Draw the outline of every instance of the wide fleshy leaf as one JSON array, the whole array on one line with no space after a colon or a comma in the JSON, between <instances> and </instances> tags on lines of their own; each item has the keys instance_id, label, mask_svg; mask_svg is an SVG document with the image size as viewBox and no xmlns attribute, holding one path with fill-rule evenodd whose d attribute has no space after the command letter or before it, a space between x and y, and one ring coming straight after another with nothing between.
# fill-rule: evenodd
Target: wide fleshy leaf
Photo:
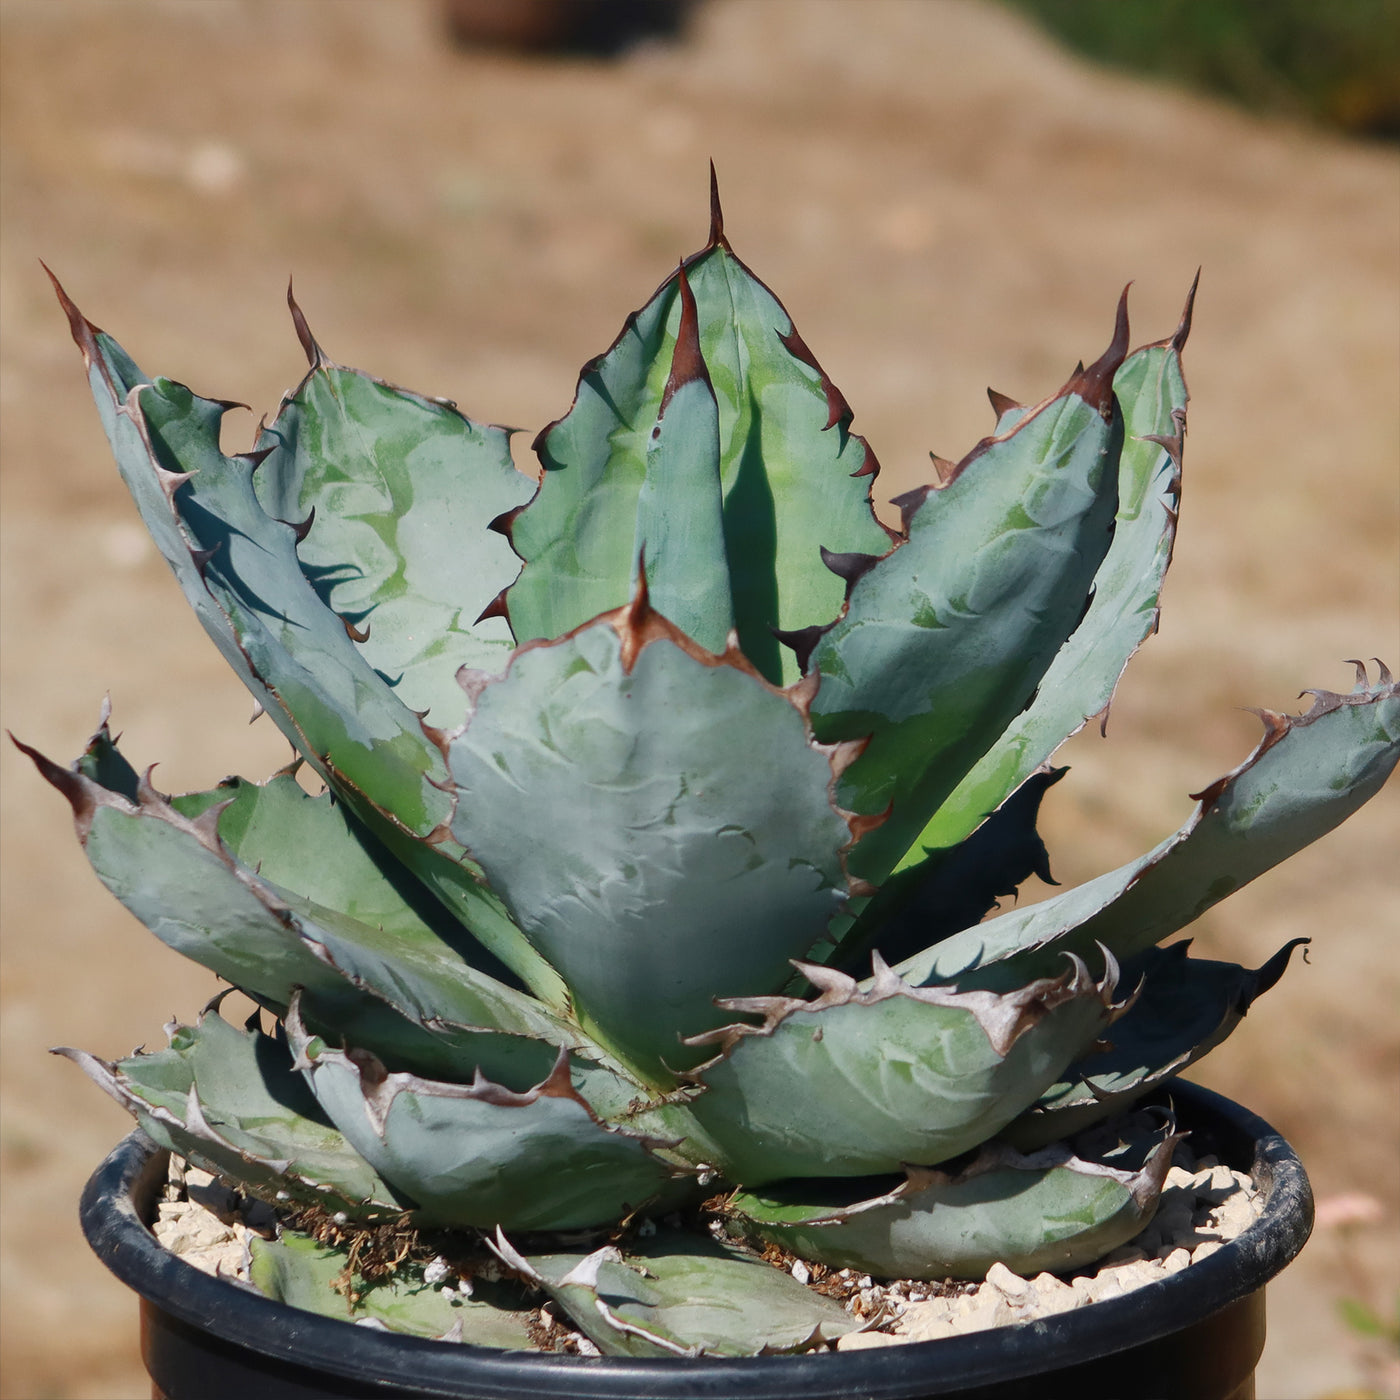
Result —
<instances>
[{"instance_id":1,"label":"wide fleshy leaf","mask_svg":"<svg viewBox=\"0 0 1400 1400\"><path fill-rule=\"evenodd\" d=\"M829 792L841 756L812 742L800 690L776 691L735 651L714 655L695 646L650 607L642 591L631 604L558 641L519 650L505 678L482 686L473 715L450 747L450 764L459 792L453 834L472 853L533 943L568 982L583 1025L661 1084L696 1058L679 1041L719 1023L713 997L769 991L785 982L790 961L816 942L847 895L841 853L852 832Z\"/></svg>"},{"instance_id":2,"label":"wide fleshy leaf","mask_svg":"<svg viewBox=\"0 0 1400 1400\"><path fill-rule=\"evenodd\" d=\"M327 796L312 798L286 773L261 786L239 781L170 802L141 780L133 799L27 749L45 777L68 797L85 853L102 882L163 942L280 1011L298 986L305 989L305 1013L313 1025L350 1037L398 1064L461 1078L480 1065L497 1078L526 1087L547 1073L560 1046L593 1049L582 1034L530 997L473 968L454 947L446 915L405 877L391 883L374 842ZM116 761L104 721L84 758L92 771ZM273 876L306 886L310 893L293 890Z\"/></svg>"},{"instance_id":3,"label":"wide fleshy leaf","mask_svg":"<svg viewBox=\"0 0 1400 1400\"><path fill-rule=\"evenodd\" d=\"M1157 629L1159 592L1172 555L1180 496L1181 459L1188 395L1179 359L1190 328L1194 285L1179 327L1172 339L1142 348L1128 357L1113 378L1113 390L1126 434L1119 461L1117 510L1112 542L1093 580L1093 594L1082 620L1050 664L1028 708L1018 714L937 811L901 865L922 859L925 848L941 851L961 842L1093 715L1105 714L1121 674L1137 648ZM996 427L1005 433L1006 413Z\"/></svg>"},{"instance_id":4,"label":"wide fleshy leaf","mask_svg":"<svg viewBox=\"0 0 1400 1400\"><path fill-rule=\"evenodd\" d=\"M523 1256L499 1233L493 1246L501 1259L522 1276L546 1291L605 1355L648 1357L716 1355L733 1356L797 1352L817 1347L860 1328L861 1323L837 1303L806 1288L785 1271L701 1234L662 1231L651 1238L630 1241L626 1253L608 1246L589 1255L561 1254Z\"/></svg>"},{"instance_id":5,"label":"wide fleshy leaf","mask_svg":"<svg viewBox=\"0 0 1400 1400\"><path fill-rule=\"evenodd\" d=\"M972 1162L953 1175L911 1168L905 1180L879 1191L880 1183L797 1182L760 1193L737 1192L727 1210L757 1235L811 1260L891 1278L983 1278L991 1265L999 1261L1014 1272L1066 1271L1090 1263L1137 1234L1154 1215L1177 1138L1166 1132L1153 1141L1138 1141L1101 1161L1083 1160L1062 1146L1025 1156L999 1143L983 1148Z\"/></svg>"},{"instance_id":6,"label":"wide fleshy leaf","mask_svg":"<svg viewBox=\"0 0 1400 1400\"><path fill-rule=\"evenodd\" d=\"M1005 435L986 439L953 469L943 486L902 497L909 539L853 575L845 612L815 643L810 663L822 678L812 709L815 732L825 741L871 738L837 789L841 804L862 814L890 811L887 819L864 837L850 858L854 873L878 884L903 857L931 816L1032 697L1047 668L1083 615L1093 580L1112 539L1123 423L1113 404L1111 381L1127 349L1127 310L1121 301L1114 341L1097 363L1074 376L1059 394L1027 414Z\"/></svg>"},{"instance_id":7,"label":"wide fleshy leaf","mask_svg":"<svg viewBox=\"0 0 1400 1400\"><path fill-rule=\"evenodd\" d=\"M64 296L75 340L82 350L96 401L122 474L153 537L210 635L290 741L319 769L333 768L344 782L421 836L431 832L448 814L448 799L427 780L444 778L441 756L415 715L357 650L344 621L324 605L300 569L293 525L266 514L251 482L258 460L251 455L226 457L219 448L219 423L230 404L198 397L180 383L147 377L111 338L90 324Z\"/></svg>"},{"instance_id":8,"label":"wide fleshy leaf","mask_svg":"<svg viewBox=\"0 0 1400 1400\"><path fill-rule=\"evenodd\" d=\"M457 724L465 707L454 674L461 665L492 671L503 667L513 641L504 619L477 617L518 572L519 563L506 540L488 528L495 517L527 501L535 485L512 464L508 429L474 423L449 403L425 398L326 359L293 302L293 313L311 364L310 373L284 402L275 421L261 432L255 450L268 453L254 480L259 499L270 516L307 525L296 549L303 569L330 608L367 635L358 654L391 683L398 698L442 727Z\"/></svg>"},{"instance_id":9,"label":"wide fleshy leaf","mask_svg":"<svg viewBox=\"0 0 1400 1400\"><path fill-rule=\"evenodd\" d=\"M1066 950L1084 954L1100 943L1124 961L1150 948L1271 867L1336 827L1380 789L1400 758L1400 689L1384 666L1374 689L1358 664L1358 686L1347 696L1318 690L1308 713L1293 718L1262 711L1266 733L1248 760L1197 794L1198 807L1186 825L1142 858L1037 905L1007 913L961 933L900 964L897 970L915 985L957 979L959 986L1014 986L1054 964Z\"/></svg>"},{"instance_id":10,"label":"wide fleshy leaf","mask_svg":"<svg viewBox=\"0 0 1400 1400\"><path fill-rule=\"evenodd\" d=\"M828 621L841 605L843 581L823 564L822 548L837 554L883 552L890 540L870 509L869 486L877 467L862 438L848 432L852 412L806 348L782 305L733 253L723 235L716 199L710 241L683 269L696 303L700 352L717 402L724 537L735 626L743 653L772 683L791 684L800 676L795 656L778 644L771 629L795 631ZM680 274L675 275L626 324L612 348L584 368L571 412L542 433L536 443L545 471L538 496L510 520L511 541L526 565L505 599L517 639L554 638L627 601L632 583L639 501L648 472L648 448L670 376L681 320Z\"/></svg>"},{"instance_id":11,"label":"wide fleshy leaf","mask_svg":"<svg viewBox=\"0 0 1400 1400\"><path fill-rule=\"evenodd\" d=\"M1230 1036L1257 998L1274 985L1284 973L1295 948L1311 940L1293 939L1261 968L1251 970L1235 964L1187 957L1189 938L1162 949L1153 949L1123 967L1124 985L1141 989L1104 1044L1076 1063L1026 1111L1001 1131L1000 1139L1025 1152L1077 1135L1097 1123L1125 1112L1142 1096L1191 1065Z\"/></svg>"},{"instance_id":12,"label":"wide fleshy leaf","mask_svg":"<svg viewBox=\"0 0 1400 1400\"><path fill-rule=\"evenodd\" d=\"M54 282L89 371L90 385L121 473L147 526L206 631L285 736L368 825L432 888L487 948L540 996L557 1007L566 1000L564 990L452 847L444 826L451 809L440 742L359 651L348 622L326 607L304 574L296 551L300 528L267 515L252 485L259 455L225 457L219 447L219 421L230 404L200 398L172 380L150 381L112 338L89 323Z\"/></svg>"},{"instance_id":13,"label":"wide fleshy leaf","mask_svg":"<svg viewBox=\"0 0 1400 1400\"><path fill-rule=\"evenodd\" d=\"M317 1245L313 1240L284 1231L277 1240L252 1239L250 1280L263 1294L289 1306L363 1325L376 1324L405 1334L503 1349L526 1350L533 1348L528 1321L535 1303L518 1283L474 1280L471 1296L428 1284L419 1265L405 1264L390 1278L357 1284L353 1303L338 1287L347 1266L347 1251Z\"/></svg>"},{"instance_id":14,"label":"wide fleshy leaf","mask_svg":"<svg viewBox=\"0 0 1400 1400\"><path fill-rule=\"evenodd\" d=\"M907 1163L934 1164L963 1153L995 1134L1092 1044L1118 1011L1111 1003L1116 968L1097 985L1079 960L1058 978L1038 980L1010 995L913 988L893 974L876 955L876 975L867 992L846 975L805 963L798 966L822 991L813 1002L783 997L727 999L720 1006L765 1017L762 1026L736 1025L698 1039L722 1044L721 1055L693 1073L704 1090L688 1108L722 1149L718 1164L730 1178L751 1186L785 1177L850 1176L892 1171Z\"/></svg>"},{"instance_id":15,"label":"wide fleshy leaf","mask_svg":"<svg viewBox=\"0 0 1400 1400\"><path fill-rule=\"evenodd\" d=\"M407 1207L327 1119L293 1067L287 1046L257 1030L239 1031L209 1009L194 1026L171 1026L169 1049L110 1063L66 1046L55 1051L74 1061L103 1089L132 1114L155 1142L265 1200L292 1199L362 1219L398 1217Z\"/></svg>"},{"instance_id":16,"label":"wide fleshy leaf","mask_svg":"<svg viewBox=\"0 0 1400 1400\"><path fill-rule=\"evenodd\" d=\"M288 1040L318 1102L356 1150L417 1207L416 1219L425 1224L530 1230L564 1230L604 1224L656 1201L673 1202L689 1180L683 1167L662 1159L654 1149L666 1145L604 1124L573 1084L567 1054L561 1053L550 1076L525 1092L515 1092L478 1074L470 1085L434 1081L403 1072L389 1072L375 1056L361 1049L337 1050L305 1031L295 997L286 1017Z\"/></svg>"}]
</instances>

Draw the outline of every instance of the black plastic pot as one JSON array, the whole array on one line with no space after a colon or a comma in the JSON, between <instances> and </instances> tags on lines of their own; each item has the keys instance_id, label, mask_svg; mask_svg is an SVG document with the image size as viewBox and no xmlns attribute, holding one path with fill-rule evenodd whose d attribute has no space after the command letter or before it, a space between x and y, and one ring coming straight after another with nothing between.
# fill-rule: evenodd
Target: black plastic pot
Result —
<instances>
[{"instance_id":1,"label":"black plastic pot","mask_svg":"<svg viewBox=\"0 0 1400 1400\"><path fill-rule=\"evenodd\" d=\"M997 1400L1253 1400L1253 1375L1265 1337L1264 1285L1297 1255L1312 1228L1313 1204L1307 1177L1291 1147L1270 1126L1231 1101L1195 1086L1179 1082L1171 1087L1179 1118L1198 1153L1213 1152L1236 1169L1252 1169L1265 1197L1264 1215L1246 1233L1186 1270L1126 1295L1038 1321L957 1338L844 1353L743 1359L633 1360L509 1352L423 1340L366 1328L286 1307L232 1283L207 1276L164 1250L147 1229L166 1171L166 1155L138 1131L124 1140L89 1179L80 1213L87 1239L107 1267L141 1296L141 1346L156 1400L347 1400L357 1397L471 1397L475 1400L821 1400L825 1397L900 1400L934 1397Z\"/></svg>"}]
</instances>

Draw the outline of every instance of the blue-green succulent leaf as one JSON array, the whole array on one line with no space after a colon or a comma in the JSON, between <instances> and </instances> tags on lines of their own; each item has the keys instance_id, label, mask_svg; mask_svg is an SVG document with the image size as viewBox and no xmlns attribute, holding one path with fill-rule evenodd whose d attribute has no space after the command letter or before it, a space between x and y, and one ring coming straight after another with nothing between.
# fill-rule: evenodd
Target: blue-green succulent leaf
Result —
<instances>
[{"instance_id":1,"label":"blue-green succulent leaf","mask_svg":"<svg viewBox=\"0 0 1400 1400\"><path fill-rule=\"evenodd\" d=\"M922 860L925 847L939 852L962 841L1092 715L1105 714L1119 679L1135 650L1156 630L1160 589L1172 555L1180 497L1181 460L1188 396L1179 358L1190 328L1194 284L1179 328L1170 340L1146 346L1128 357L1112 379L1125 436L1119 463L1117 512L1111 545L1094 577L1092 597L1081 621L1049 666L1030 705L1014 719L941 806L901 865Z\"/></svg>"},{"instance_id":2,"label":"blue-green succulent leaf","mask_svg":"<svg viewBox=\"0 0 1400 1400\"><path fill-rule=\"evenodd\" d=\"M950 1159L984 1142L1039 1096L1099 1035L1121 1009L1111 1004L1116 968L1097 984L1077 958L1061 976L1038 980L1008 995L910 987L875 956L876 975L866 991L844 974L807 963L798 967L821 991L812 1002L784 996L724 999L723 1008L764 1016L762 1025L733 1025L698 1039L721 1045L721 1055L692 1073L704 1090L688 1108L721 1148L717 1164L732 1179L751 1186L787 1177L848 1176L894 1171L908 1163L930 1165Z\"/></svg>"},{"instance_id":3,"label":"blue-green succulent leaf","mask_svg":"<svg viewBox=\"0 0 1400 1400\"><path fill-rule=\"evenodd\" d=\"M837 794L843 806L868 816L890 809L887 819L865 835L850 857L853 873L878 885L897 864L941 805L1032 698L1046 670L1084 613L1093 580L1112 539L1124 423L1114 404L1111 380L1127 349L1126 308L1121 301L1114 342L1097 363L1074 376L1059 394L1025 416L1005 435L986 439L957 466L943 486L902 497L909 539L853 575L845 612L816 642L810 662L822 679L812 707L814 728L824 742L870 738L867 747L844 775Z\"/></svg>"},{"instance_id":4,"label":"blue-green succulent leaf","mask_svg":"<svg viewBox=\"0 0 1400 1400\"><path fill-rule=\"evenodd\" d=\"M703 1235L669 1230L630 1243L625 1254L611 1245L589 1255L559 1254L522 1256L499 1232L492 1247L510 1268L547 1292L604 1355L647 1357L690 1356L739 1356L799 1352L824 1345L862 1325L837 1302L812 1292L781 1269Z\"/></svg>"},{"instance_id":5,"label":"blue-green succulent leaf","mask_svg":"<svg viewBox=\"0 0 1400 1400\"><path fill-rule=\"evenodd\" d=\"M408 707L358 649L353 624L324 605L303 572L296 552L299 528L268 515L252 485L260 454L226 457L219 448L219 423L228 403L202 399L170 380L150 382L113 339L89 323L58 287L121 473L146 525L207 632L262 707L314 768L466 924L485 946L539 995L557 1007L566 1000L563 989L451 845L445 824L451 812L440 734Z\"/></svg>"},{"instance_id":6,"label":"blue-green succulent leaf","mask_svg":"<svg viewBox=\"0 0 1400 1400\"><path fill-rule=\"evenodd\" d=\"M425 836L443 821L450 810L446 795L427 780L444 778L442 757L415 715L357 650L344 621L324 605L300 569L293 526L266 514L252 485L258 459L251 455L226 457L219 448L219 423L230 404L201 398L176 382L146 377L113 339L88 323L65 297L73 333L88 366L91 386L119 468L153 537L210 635L289 740L323 773L331 772L412 831Z\"/></svg>"},{"instance_id":7,"label":"blue-green succulent leaf","mask_svg":"<svg viewBox=\"0 0 1400 1400\"><path fill-rule=\"evenodd\" d=\"M398 698L442 727L457 724L465 705L454 675L460 666L496 671L503 667L513 641L504 618L478 616L520 570L507 540L489 528L495 518L529 499L534 483L513 468L507 429L475 423L444 401L428 399L327 360L293 303L294 314L312 370L259 435L255 450L268 453L254 480L258 497L269 516L305 525L296 549L302 568L330 609L369 636L359 645L359 656L391 683Z\"/></svg>"},{"instance_id":8,"label":"blue-green succulent leaf","mask_svg":"<svg viewBox=\"0 0 1400 1400\"><path fill-rule=\"evenodd\" d=\"M481 865L532 942L567 981L583 1025L660 1084L699 1057L679 1042L721 1022L713 998L774 990L785 982L790 962L818 940L847 895L841 854L852 832L829 796L838 755L813 743L799 690L775 690L734 650L717 655L700 649L653 610L641 591L633 603L553 643L520 649L504 679L484 685L466 727L451 743L450 764L459 791L453 832Z\"/></svg>"},{"instance_id":9,"label":"blue-green succulent leaf","mask_svg":"<svg viewBox=\"0 0 1400 1400\"><path fill-rule=\"evenodd\" d=\"M1098 942L1126 961L1192 922L1209 908L1301 848L1332 830L1379 791L1400 758L1400 689L1384 667L1374 688L1359 665L1357 687L1347 695L1316 691L1308 713L1290 717L1262 711L1266 732L1249 759L1196 795L1198 807L1188 822L1144 857L1039 904L1007 913L956 935L898 965L899 972L914 984L946 981L987 986L1018 985L1069 950L1085 955Z\"/></svg>"},{"instance_id":10,"label":"blue-green succulent leaf","mask_svg":"<svg viewBox=\"0 0 1400 1400\"><path fill-rule=\"evenodd\" d=\"M841 554L881 553L890 541L870 509L869 484L878 468L861 437L849 433L850 409L807 349L780 302L732 253L716 217L708 247L685 263L684 274L695 299L700 351L717 404L724 537L735 628L744 654L774 684L791 684L800 676L796 657L777 642L772 630L797 631L827 621L841 606L843 582L823 564L822 548ZM648 449L668 383L681 324L680 272L628 321L610 350L584 367L573 407L535 443L545 470L538 496L510 519L511 541L526 565L505 599L518 641L557 637L597 615L623 605L631 593L639 499L649 471Z\"/></svg>"},{"instance_id":11,"label":"blue-green succulent leaf","mask_svg":"<svg viewBox=\"0 0 1400 1400\"><path fill-rule=\"evenodd\" d=\"M593 1048L584 1035L529 996L472 967L454 944L450 922L410 880L390 881L376 843L327 794L312 798L286 773L261 786L238 780L170 802L141 780L135 801L94 781L78 768L65 770L26 747L40 770L70 801L81 843L97 875L125 906L167 945L280 1011L297 986L305 988L306 1014L313 1025L353 1037L395 1063L441 1074L470 1074L476 1064L503 1080L527 1086L546 1074L561 1044L587 1052ZM103 724L85 756L116 753Z\"/></svg>"},{"instance_id":12,"label":"blue-green succulent leaf","mask_svg":"<svg viewBox=\"0 0 1400 1400\"><path fill-rule=\"evenodd\" d=\"M530 1230L567 1230L611 1222L657 1200L672 1202L688 1169L663 1159L655 1150L666 1145L603 1123L572 1082L568 1056L563 1050L548 1078L524 1092L514 1092L478 1073L471 1084L432 1081L406 1072L390 1072L372 1053L355 1047L342 1052L306 1032L295 997L286 1017L288 1040L319 1104L361 1156L416 1205L416 1219L425 1224Z\"/></svg>"},{"instance_id":13,"label":"blue-green succulent leaf","mask_svg":"<svg viewBox=\"0 0 1400 1400\"><path fill-rule=\"evenodd\" d=\"M92 1080L132 1114L156 1143L267 1201L288 1199L364 1220L400 1216L407 1206L331 1125L295 1071L286 1045L256 1030L240 1031L209 1009L194 1026L171 1026L169 1049L110 1063L66 1046L55 1051L76 1062Z\"/></svg>"},{"instance_id":14,"label":"blue-green succulent leaf","mask_svg":"<svg viewBox=\"0 0 1400 1400\"><path fill-rule=\"evenodd\" d=\"M1083 1160L1061 1145L1025 1156L1002 1144L990 1144L956 1174L912 1168L902 1182L796 1182L761 1192L737 1192L726 1207L739 1222L764 1239L834 1268L853 1268L879 1277L981 1279L997 1261L1019 1274L1070 1270L1092 1262L1140 1232L1155 1212L1177 1137L1168 1132L1104 1161Z\"/></svg>"},{"instance_id":15,"label":"blue-green succulent leaf","mask_svg":"<svg viewBox=\"0 0 1400 1400\"><path fill-rule=\"evenodd\" d=\"M532 1345L528 1323L535 1304L525 1289L516 1283L473 1280L471 1294L428 1283L421 1264L405 1263L390 1278L355 1283L353 1300L347 1294L344 1283L349 1251L323 1246L306 1237L283 1231L277 1240L252 1239L250 1280L263 1294L291 1307L346 1321L378 1323L392 1331L445 1341L512 1350L529 1350Z\"/></svg>"},{"instance_id":16,"label":"blue-green succulent leaf","mask_svg":"<svg viewBox=\"0 0 1400 1400\"><path fill-rule=\"evenodd\" d=\"M1197 1061L1230 1036L1256 999L1279 981L1295 948L1311 940L1293 939L1261 968L1250 970L1239 965L1188 957L1189 938L1160 949L1153 949L1126 964L1122 973L1125 987L1141 986L1130 1008L1114 1026L1107 1041L1076 1062L1032 1106L1001 1131L1000 1139L1024 1152L1073 1137L1101 1121L1123 1113L1142 1096Z\"/></svg>"}]
</instances>

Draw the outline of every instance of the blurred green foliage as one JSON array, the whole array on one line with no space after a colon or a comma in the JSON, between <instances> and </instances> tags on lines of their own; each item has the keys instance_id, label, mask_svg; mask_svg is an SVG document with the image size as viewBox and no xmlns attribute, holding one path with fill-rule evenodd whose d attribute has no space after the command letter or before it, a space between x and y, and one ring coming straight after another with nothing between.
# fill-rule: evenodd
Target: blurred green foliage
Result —
<instances>
[{"instance_id":1,"label":"blurred green foliage","mask_svg":"<svg viewBox=\"0 0 1400 1400\"><path fill-rule=\"evenodd\" d=\"M1363 135L1400 140L1400 0L1009 0L1015 7L1034 16L1057 37L1093 59L1124 68L1151 73L1225 95L1254 108L1311 120Z\"/></svg>"},{"instance_id":2,"label":"blurred green foliage","mask_svg":"<svg viewBox=\"0 0 1400 1400\"><path fill-rule=\"evenodd\" d=\"M1338 1300L1338 1310L1347 1327L1358 1335L1385 1342L1400 1351L1400 1294L1396 1299L1393 1313L1390 1319L1385 1318L1367 1304L1357 1299L1348 1297Z\"/></svg>"}]
</instances>

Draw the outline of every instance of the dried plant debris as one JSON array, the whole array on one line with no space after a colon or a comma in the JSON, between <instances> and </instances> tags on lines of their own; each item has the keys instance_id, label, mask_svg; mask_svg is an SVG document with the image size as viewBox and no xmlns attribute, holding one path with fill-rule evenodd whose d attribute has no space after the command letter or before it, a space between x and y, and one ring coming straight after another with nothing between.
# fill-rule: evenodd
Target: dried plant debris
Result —
<instances>
[{"instance_id":1,"label":"dried plant debris","mask_svg":"<svg viewBox=\"0 0 1400 1400\"><path fill-rule=\"evenodd\" d=\"M995 1263L982 1282L954 1280L878 1280L866 1273L802 1260L775 1243L751 1242L717 1219L710 1222L709 1232L728 1247L746 1250L818 1295L838 1303L860 1325L829 1344L841 1351L930 1340L1026 1322L1112 1298L1169 1276L1204 1259L1249 1228L1262 1209L1252 1178L1177 1141L1156 1214L1147 1228L1093 1266L1063 1276L1046 1271L1027 1278ZM518 1281L475 1231L420 1232L404 1221L363 1225L306 1206L276 1212L172 1156L169 1181L152 1230L167 1249L207 1273L251 1284L255 1240L295 1238L334 1254L339 1268L331 1284L340 1315L368 1325L381 1325L363 1306L381 1286L408 1275L415 1287L435 1289L448 1309L473 1299L483 1290L518 1289L519 1344L544 1352L597 1356L597 1345L575 1327L560 1304ZM595 1230L527 1242L532 1249L586 1248L610 1242ZM635 1220L626 1235L641 1244L658 1233L657 1221ZM669 1216L662 1229L681 1223Z\"/></svg>"}]
</instances>

